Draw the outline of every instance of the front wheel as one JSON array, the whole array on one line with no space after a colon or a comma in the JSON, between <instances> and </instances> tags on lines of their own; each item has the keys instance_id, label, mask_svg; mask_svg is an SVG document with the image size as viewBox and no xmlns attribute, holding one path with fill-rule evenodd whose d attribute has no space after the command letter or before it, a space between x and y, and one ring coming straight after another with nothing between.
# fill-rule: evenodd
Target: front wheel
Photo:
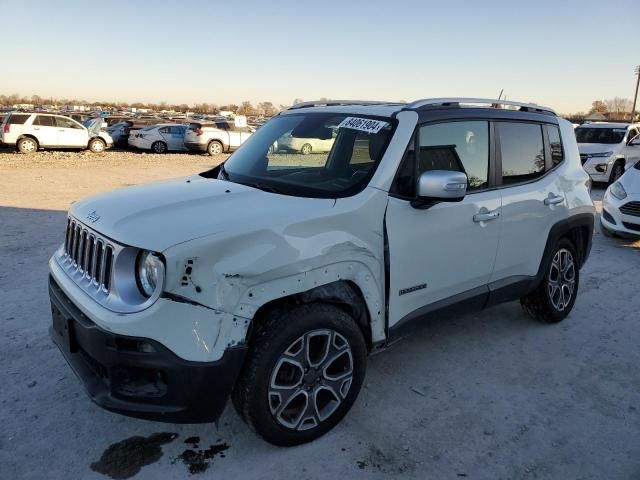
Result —
<instances>
[{"instance_id":1,"label":"front wheel","mask_svg":"<svg viewBox=\"0 0 640 480\"><path fill-rule=\"evenodd\" d=\"M332 429L344 416L352 406L360 390L365 375L367 350L363 335L353 319L346 313L335 306L323 304L312 304L293 307L285 312L268 318L255 332L248 359L232 395L234 406L245 422L268 442L280 446L292 446L312 441Z\"/></svg>"},{"instance_id":2,"label":"front wheel","mask_svg":"<svg viewBox=\"0 0 640 480\"><path fill-rule=\"evenodd\" d=\"M556 323L562 321L571 311L575 302L579 284L579 267L575 250L571 242L563 238L554 249L551 262L540 284L536 289L521 300L521 304L524 310L536 319L545 323Z\"/></svg>"},{"instance_id":3,"label":"front wheel","mask_svg":"<svg viewBox=\"0 0 640 480\"><path fill-rule=\"evenodd\" d=\"M106 146L105 142L101 139L97 138L95 138L90 141L88 146L90 151L93 153L101 153L105 151Z\"/></svg>"},{"instance_id":4,"label":"front wheel","mask_svg":"<svg viewBox=\"0 0 640 480\"><path fill-rule=\"evenodd\" d=\"M300 150L303 155L307 155L311 153L312 151L312 146L308 143L304 143L306 144L302 145L301 150Z\"/></svg>"}]
</instances>

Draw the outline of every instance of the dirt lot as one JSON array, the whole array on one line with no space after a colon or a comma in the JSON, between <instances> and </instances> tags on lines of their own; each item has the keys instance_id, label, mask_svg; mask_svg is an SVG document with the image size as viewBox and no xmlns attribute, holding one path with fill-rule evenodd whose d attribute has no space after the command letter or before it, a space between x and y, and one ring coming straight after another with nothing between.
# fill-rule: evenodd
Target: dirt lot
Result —
<instances>
[{"instance_id":1,"label":"dirt lot","mask_svg":"<svg viewBox=\"0 0 640 480\"><path fill-rule=\"evenodd\" d=\"M72 152L25 156L0 152L0 479L47 478L105 478L100 471L118 478L184 478L191 472L204 478L270 478L571 479L640 479L640 302L638 276L640 269L640 242L607 239L596 231L591 258L582 272L580 294L570 318L558 325L539 325L524 315L516 302L451 322L435 322L389 351L370 358L364 387L352 411L333 432L311 444L291 449L274 448L252 435L229 406L218 425L171 425L131 419L106 412L89 402L80 384L46 334L50 322L47 292L47 260L62 240L65 211L74 200L91 193L142 182L201 171L223 159L199 155L157 155L117 152L95 155ZM602 189L592 195L598 206Z\"/></svg>"}]
</instances>

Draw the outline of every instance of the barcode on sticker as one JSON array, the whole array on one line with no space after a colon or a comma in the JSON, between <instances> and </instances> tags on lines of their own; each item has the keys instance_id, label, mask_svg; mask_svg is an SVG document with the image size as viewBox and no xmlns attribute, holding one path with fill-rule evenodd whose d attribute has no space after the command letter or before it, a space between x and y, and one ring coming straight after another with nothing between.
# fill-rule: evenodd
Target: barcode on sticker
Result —
<instances>
[{"instance_id":1,"label":"barcode on sticker","mask_svg":"<svg viewBox=\"0 0 640 480\"><path fill-rule=\"evenodd\" d=\"M374 134L379 132L380 130L388 125L388 123L383 121L364 118L356 117L346 117L338 126L338 128L345 128L352 129Z\"/></svg>"}]
</instances>

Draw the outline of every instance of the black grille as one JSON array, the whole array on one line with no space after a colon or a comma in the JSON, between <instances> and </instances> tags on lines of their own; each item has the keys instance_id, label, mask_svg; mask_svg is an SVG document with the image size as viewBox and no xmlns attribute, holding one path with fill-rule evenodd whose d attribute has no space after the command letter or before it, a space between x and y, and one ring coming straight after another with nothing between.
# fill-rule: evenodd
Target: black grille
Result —
<instances>
[{"instance_id":1,"label":"black grille","mask_svg":"<svg viewBox=\"0 0 640 480\"><path fill-rule=\"evenodd\" d=\"M640 232L640 225L638 224L631 223L627 222L623 222L623 226L628 229Z\"/></svg>"},{"instance_id":2,"label":"black grille","mask_svg":"<svg viewBox=\"0 0 640 480\"><path fill-rule=\"evenodd\" d=\"M112 266L114 257L114 249L106 241L84 227L73 219L69 219L68 221L64 247L65 245L65 252L73 263L73 267L82 274L90 279L97 285L107 291L110 289Z\"/></svg>"},{"instance_id":3,"label":"black grille","mask_svg":"<svg viewBox=\"0 0 640 480\"><path fill-rule=\"evenodd\" d=\"M627 215L635 216L640 217L640 202L636 201L632 201L634 202L629 202L620 207L620 212Z\"/></svg>"}]
</instances>

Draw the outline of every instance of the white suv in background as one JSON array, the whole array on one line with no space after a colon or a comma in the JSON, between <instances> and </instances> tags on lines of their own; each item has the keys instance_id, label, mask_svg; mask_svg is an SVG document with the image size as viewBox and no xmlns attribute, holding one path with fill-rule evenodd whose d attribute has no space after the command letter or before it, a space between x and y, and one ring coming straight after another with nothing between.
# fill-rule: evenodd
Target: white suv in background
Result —
<instances>
[{"instance_id":1,"label":"white suv in background","mask_svg":"<svg viewBox=\"0 0 640 480\"><path fill-rule=\"evenodd\" d=\"M184 144L189 150L201 152L206 152L210 155L217 155L238 149L252 134L252 129L249 127L238 127L233 123L223 119L207 122L192 122L189 126L184 137Z\"/></svg>"},{"instance_id":2,"label":"white suv in background","mask_svg":"<svg viewBox=\"0 0 640 480\"><path fill-rule=\"evenodd\" d=\"M633 164L640 160L640 145L631 145L631 141L640 134L640 124L601 122L584 123L576 128L575 132L581 159L584 168L594 182L605 182L609 184L614 182Z\"/></svg>"},{"instance_id":3,"label":"white suv in background","mask_svg":"<svg viewBox=\"0 0 640 480\"><path fill-rule=\"evenodd\" d=\"M36 151L40 148L86 148L95 153L102 152L113 145L113 141L109 134L103 131L104 121L101 117L87 121L87 127L66 116L40 113L10 113L3 122L0 131L0 144L15 145L21 153L31 153Z\"/></svg>"},{"instance_id":4,"label":"white suv in background","mask_svg":"<svg viewBox=\"0 0 640 480\"><path fill-rule=\"evenodd\" d=\"M198 175L120 189L73 203L68 215L65 240L50 260L51 336L98 405L127 415L172 422L205 422L218 420L230 395L240 416L266 440L279 446L309 442L333 428L353 405L364 380L368 354L384 349L430 320L517 300L537 321L559 323L571 312L578 293L580 270L590 253L595 211L588 191L589 177L582 168L572 125L545 107L508 101L456 98L419 100L409 104L356 101L332 101L301 103L273 117L221 166ZM273 145L288 137L317 142L334 139L329 153L276 152Z\"/></svg>"}]
</instances>

